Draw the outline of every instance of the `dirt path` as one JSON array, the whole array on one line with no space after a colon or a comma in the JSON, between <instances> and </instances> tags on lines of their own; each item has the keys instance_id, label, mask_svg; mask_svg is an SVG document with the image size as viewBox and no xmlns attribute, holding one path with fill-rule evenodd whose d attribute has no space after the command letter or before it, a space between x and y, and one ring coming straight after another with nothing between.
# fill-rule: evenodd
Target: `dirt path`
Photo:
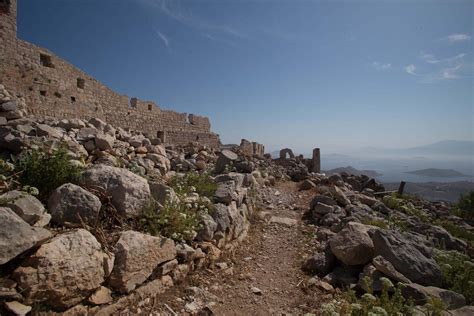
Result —
<instances>
[{"instance_id":1,"label":"dirt path","mask_svg":"<svg viewBox=\"0 0 474 316\"><path fill-rule=\"evenodd\" d=\"M263 207L254 215L249 235L239 246L234 253L226 253L213 269L200 270L189 276L184 284L176 286L157 298L159 302L153 302L153 309L141 308L143 312L163 315L173 315L171 310L178 314L186 314L192 311L202 310L200 315L206 315L205 311L211 312L215 315L299 315L317 310L322 302L321 293L314 289L308 290L306 286L309 277L301 271L302 259L314 251L314 228L303 223L301 218L310 200L314 195L313 191L299 192L294 182L285 182L261 192Z\"/></svg>"}]
</instances>

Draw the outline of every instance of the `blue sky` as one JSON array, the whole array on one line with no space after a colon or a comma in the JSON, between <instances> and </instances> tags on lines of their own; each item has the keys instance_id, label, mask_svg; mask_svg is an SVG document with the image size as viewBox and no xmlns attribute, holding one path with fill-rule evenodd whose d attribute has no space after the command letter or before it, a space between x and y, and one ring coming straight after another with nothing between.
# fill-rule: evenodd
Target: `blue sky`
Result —
<instances>
[{"instance_id":1,"label":"blue sky","mask_svg":"<svg viewBox=\"0 0 474 316\"><path fill-rule=\"evenodd\" d=\"M324 152L341 152L365 146L408 147L447 139L474 140L473 57L473 1L297 1L239 1L91 0L19 0L18 23L19 37L48 48L120 93L156 101L163 108L209 116L214 130L224 143L238 143L243 137L264 143L269 151L290 146L299 152L308 152L314 147L321 147Z\"/></svg>"}]
</instances>

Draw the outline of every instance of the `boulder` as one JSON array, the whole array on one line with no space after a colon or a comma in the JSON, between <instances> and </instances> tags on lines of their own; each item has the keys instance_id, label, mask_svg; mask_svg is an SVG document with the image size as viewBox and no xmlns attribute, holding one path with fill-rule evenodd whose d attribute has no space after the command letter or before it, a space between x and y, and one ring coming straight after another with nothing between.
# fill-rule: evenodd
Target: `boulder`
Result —
<instances>
[{"instance_id":1,"label":"boulder","mask_svg":"<svg viewBox=\"0 0 474 316\"><path fill-rule=\"evenodd\" d=\"M98 133L95 138L94 140L95 144L95 147L103 151L108 150L112 150L114 145L115 138L112 136L108 134L102 133Z\"/></svg>"},{"instance_id":2,"label":"boulder","mask_svg":"<svg viewBox=\"0 0 474 316\"><path fill-rule=\"evenodd\" d=\"M419 305L423 305L427 303L430 297L441 299L446 305L448 309L452 309L459 308L466 305L466 301L463 295L452 291L432 286L423 286L419 284L413 283L405 284L402 288L402 295L407 299L411 299L415 304Z\"/></svg>"},{"instance_id":3,"label":"boulder","mask_svg":"<svg viewBox=\"0 0 474 316\"><path fill-rule=\"evenodd\" d=\"M140 215L142 209L148 202L151 196L149 186L146 179L137 175L126 169L103 165L97 165L84 171L81 178L81 184L86 187L98 189L102 189L107 195L111 197L111 202L120 214L129 217L135 217Z\"/></svg>"},{"instance_id":4,"label":"boulder","mask_svg":"<svg viewBox=\"0 0 474 316\"><path fill-rule=\"evenodd\" d=\"M4 200L4 205L12 210L26 222L31 225L35 226L42 227L48 224L51 217L46 211L44 207L40 201L35 197L25 192L18 191L14 190L15 191L10 191L0 196L0 199Z\"/></svg>"},{"instance_id":5,"label":"boulder","mask_svg":"<svg viewBox=\"0 0 474 316\"><path fill-rule=\"evenodd\" d=\"M323 203L323 204L331 206L337 206L337 202L335 201L330 197L323 195L316 195L312 200L310 204L310 209L313 210L315 206L319 203Z\"/></svg>"},{"instance_id":6,"label":"boulder","mask_svg":"<svg viewBox=\"0 0 474 316\"><path fill-rule=\"evenodd\" d=\"M338 202L344 206L351 204L349 200L345 194L339 187L335 186L330 186L329 189L331 194L335 199Z\"/></svg>"},{"instance_id":7,"label":"boulder","mask_svg":"<svg viewBox=\"0 0 474 316\"><path fill-rule=\"evenodd\" d=\"M126 231L121 233L120 238L115 246L115 261L113 270L111 274L109 282L112 288L122 293L128 293L147 280L157 266L164 262L172 260L176 257L177 252L174 242L170 239L158 236L156 237L134 231Z\"/></svg>"},{"instance_id":8,"label":"boulder","mask_svg":"<svg viewBox=\"0 0 474 316\"><path fill-rule=\"evenodd\" d=\"M102 286L96 290L88 299L88 303L95 305L100 305L107 304L113 301L113 299L111 295L112 294L111 290L103 286Z\"/></svg>"},{"instance_id":9,"label":"boulder","mask_svg":"<svg viewBox=\"0 0 474 316\"><path fill-rule=\"evenodd\" d=\"M217 224L214 220L212 216L206 213L200 215L199 227L200 227L197 232L197 237L196 237L198 241L211 241L217 228Z\"/></svg>"},{"instance_id":10,"label":"boulder","mask_svg":"<svg viewBox=\"0 0 474 316\"><path fill-rule=\"evenodd\" d=\"M334 256L328 248L326 250L319 252L307 259L303 265L303 269L311 273L316 274L320 276L323 276L331 272L334 267L335 261L336 261Z\"/></svg>"},{"instance_id":11,"label":"boulder","mask_svg":"<svg viewBox=\"0 0 474 316\"><path fill-rule=\"evenodd\" d=\"M225 170L226 166L230 164L238 159L238 155L231 151L226 149L225 149L220 152L216 163L215 170L216 173L221 173Z\"/></svg>"},{"instance_id":12,"label":"boulder","mask_svg":"<svg viewBox=\"0 0 474 316\"><path fill-rule=\"evenodd\" d=\"M310 180L305 180L301 183L300 188L300 190L309 190L317 186Z\"/></svg>"},{"instance_id":13,"label":"boulder","mask_svg":"<svg viewBox=\"0 0 474 316\"><path fill-rule=\"evenodd\" d=\"M149 185L151 194L154 199L162 205L164 205L166 201L168 201L175 202L179 200L173 188L164 184L156 182L150 182Z\"/></svg>"},{"instance_id":14,"label":"boulder","mask_svg":"<svg viewBox=\"0 0 474 316\"><path fill-rule=\"evenodd\" d=\"M238 197L235 191L235 184L233 181L224 182L218 183L218 184L214 197L217 203L223 203L227 205L231 203L233 201L237 200Z\"/></svg>"},{"instance_id":15,"label":"boulder","mask_svg":"<svg viewBox=\"0 0 474 316\"><path fill-rule=\"evenodd\" d=\"M358 265L367 263L374 257L374 245L368 233L368 227L362 224L354 222L350 222L336 235L330 238L329 242L332 253L342 262L347 265Z\"/></svg>"},{"instance_id":16,"label":"boulder","mask_svg":"<svg viewBox=\"0 0 474 316\"><path fill-rule=\"evenodd\" d=\"M425 285L441 286L442 282L442 276L440 268L434 259L429 256L430 251L417 241L412 239L407 234L403 235L399 232L387 230L374 230L369 232L373 242L375 256L381 256L391 263L396 270L413 282Z\"/></svg>"},{"instance_id":17,"label":"boulder","mask_svg":"<svg viewBox=\"0 0 474 316\"><path fill-rule=\"evenodd\" d=\"M0 207L0 265L5 264L20 254L36 246L51 237L51 233L45 229L37 227L32 227L10 209L5 207Z\"/></svg>"},{"instance_id":18,"label":"boulder","mask_svg":"<svg viewBox=\"0 0 474 316\"><path fill-rule=\"evenodd\" d=\"M45 124L37 124L36 128L36 132L38 136L43 136L55 138L62 138L64 134L61 130L50 126Z\"/></svg>"},{"instance_id":19,"label":"boulder","mask_svg":"<svg viewBox=\"0 0 474 316\"><path fill-rule=\"evenodd\" d=\"M216 231L227 233L230 226L230 220L227 206L219 203L220 204L216 204L214 209L211 215L216 223L217 224Z\"/></svg>"},{"instance_id":20,"label":"boulder","mask_svg":"<svg viewBox=\"0 0 474 316\"><path fill-rule=\"evenodd\" d=\"M16 101L7 101L9 102L2 103L0 106L0 112L4 112L15 111L18 109L17 106Z\"/></svg>"},{"instance_id":21,"label":"boulder","mask_svg":"<svg viewBox=\"0 0 474 316\"><path fill-rule=\"evenodd\" d=\"M377 256L372 259L372 263L375 268L382 273L391 279L395 280L399 282L408 283L410 283L410 280L409 280L399 272L395 269L391 263L381 256Z\"/></svg>"},{"instance_id":22,"label":"boulder","mask_svg":"<svg viewBox=\"0 0 474 316\"><path fill-rule=\"evenodd\" d=\"M70 183L66 183L53 191L48 200L48 208L52 216L54 222L61 225L68 223L80 224L83 222L90 225L96 223L100 209L102 205L98 197L82 188L81 187Z\"/></svg>"},{"instance_id":23,"label":"boulder","mask_svg":"<svg viewBox=\"0 0 474 316\"><path fill-rule=\"evenodd\" d=\"M108 258L93 235L84 229L77 229L57 236L41 246L34 255L24 260L21 266L14 271L13 276L22 292L28 302L44 302L53 307L60 308L68 308L78 303L91 294L104 280L105 273L104 266Z\"/></svg>"}]
</instances>

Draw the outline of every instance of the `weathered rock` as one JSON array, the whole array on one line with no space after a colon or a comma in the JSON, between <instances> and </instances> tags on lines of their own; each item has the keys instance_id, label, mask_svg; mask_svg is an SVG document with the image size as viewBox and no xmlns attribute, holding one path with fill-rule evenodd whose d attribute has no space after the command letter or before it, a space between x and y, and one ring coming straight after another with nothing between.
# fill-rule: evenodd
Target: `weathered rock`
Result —
<instances>
[{"instance_id":1,"label":"weathered rock","mask_svg":"<svg viewBox=\"0 0 474 316\"><path fill-rule=\"evenodd\" d=\"M113 299L111 295L112 294L111 290L103 286L102 286L96 290L88 299L87 301L91 304L96 305L100 305L107 304L113 301Z\"/></svg>"},{"instance_id":2,"label":"weathered rock","mask_svg":"<svg viewBox=\"0 0 474 316\"><path fill-rule=\"evenodd\" d=\"M329 242L331 250L335 256L345 264L348 265L358 265L367 263L374 257L374 245L368 233L367 234L368 229L365 225L355 222L351 222L335 236L331 238Z\"/></svg>"},{"instance_id":3,"label":"weathered rock","mask_svg":"<svg viewBox=\"0 0 474 316\"><path fill-rule=\"evenodd\" d=\"M339 187L335 186L331 186L330 189L330 191L333 196L336 200L337 201L344 206L349 205L350 203L350 201L345 194Z\"/></svg>"},{"instance_id":4,"label":"weathered rock","mask_svg":"<svg viewBox=\"0 0 474 316\"><path fill-rule=\"evenodd\" d=\"M45 124L37 124L36 129L37 135L39 136L43 136L55 138L62 138L64 134L61 130L58 129Z\"/></svg>"},{"instance_id":5,"label":"weathered rock","mask_svg":"<svg viewBox=\"0 0 474 316\"><path fill-rule=\"evenodd\" d=\"M72 306L80 302L94 290L99 287L104 280L104 267L106 256L101 250L101 246L91 233L83 229L77 229L57 236L41 246L32 257L26 259L19 268L15 270L13 276L28 302L45 302L52 307L65 308Z\"/></svg>"},{"instance_id":6,"label":"weathered rock","mask_svg":"<svg viewBox=\"0 0 474 316\"><path fill-rule=\"evenodd\" d=\"M238 158L237 154L229 150L226 149L219 153L215 168L215 172L217 173L221 173L225 170L226 166L237 160Z\"/></svg>"},{"instance_id":7,"label":"weathered rock","mask_svg":"<svg viewBox=\"0 0 474 316\"><path fill-rule=\"evenodd\" d=\"M309 190L317 186L310 180L305 180L301 183L300 188L300 190Z\"/></svg>"},{"instance_id":8,"label":"weathered rock","mask_svg":"<svg viewBox=\"0 0 474 316\"><path fill-rule=\"evenodd\" d=\"M115 139L114 137L108 134L102 133L98 133L94 140L95 142L95 147L99 149L100 150L112 150L113 148L114 143Z\"/></svg>"},{"instance_id":9,"label":"weathered rock","mask_svg":"<svg viewBox=\"0 0 474 316\"><path fill-rule=\"evenodd\" d=\"M227 181L229 182L224 182L218 183L218 185L215 194L215 200L219 203L229 204L233 201L237 200L238 197L235 191L235 185L233 181Z\"/></svg>"},{"instance_id":10,"label":"weathered rock","mask_svg":"<svg viewBox=\"0 0 474 316\"><path fill-rule=\"evenodd\" d=\"M220 231L228 234L228 230L230 226L230 220L228 212L228 208L226 205L222 204L216 204L214 210L211 215L216 223L217 224L216 231Z\"/></svg>"},{"instance_id":11,"label":"weathered rock","mask_svg":"<svg viewBox=\"0 0 474 316\"><path fill-rule=\"evenodd\" d=\"M443 311L441 315L444 316L470 316L474 315L474 306L470 305L472 306L466 306L456 309L448 311Z\"/></svg>"},{"instance_id":12,"label":"weathered rock","mask_svg":"<svg viewBox=\"0 0 474 316\"><path fill-rule=\"evenodd\" d=\"M310 208L311 210L319 203L320 203L331 206L337 206L337 202L335 201L330 197L323 195L318 195L314 197L310 204Z\"/></svg>"},{"instance_id":13,"label":"weathered rock","mask_svg":"<svg viewBox=\"0 0 474 316\"><path fill-rule=\"evenodd\" d=\"M200 216L200 227L198 231L197 232L197 237L196 237L198 241L211 241L217 228L217 224L214 220L212 216L206 213L201 215Z\"/></svg>"},{"instance_id":14,"label":"weathered rock","mask_svg":"<svg viewBox=\"0 0 474 316\"><path fill-rule=\"evenodd\" d=\"M58 224L72 223L79 224L83 222L87 224L94 224L96 221L101 207L101 203L98 197L78 186L70 183L67 183L54 190L48 200L48 208L52 216L53 221Z\"/></svg>"},{"instance_id":15,"label":"weathered rock","mask_svg":"<svg viewBox=\"0 0 474 316\"><path fill-rule=\"evenodd\" d=\"M410 283L410 280L409 280L399 272L395 269L391 263L381 256L377 256L372 259L372 263L377 270L381 272L388 277L399 282L408 283Z\"/></svg>"},{"instance_id":16,"label":"weathered rock","mask_svg":"<svg viewBox=\"0 0 474 316\"><path fill-rule=\"evenodd\" d=\"M4 112L15 111L17 110L17 106L16 101L10 101L0 104L0 112Z\"/></svg>"},{"instance_id":17,"label":"weathered rock","mask_svg":"<svg viewBox=\"0 0 474 316\"><path fill-rule=\"evenodd\" d=\"M152 197L158 202L162 205L164 205L166 201L171 202L175 202L179 199L178 198L175 192L171 187L161 183L155 182L150 182L149 185Z\"/></svg>"},{"instance_id":18,"label":"weathered rock","mask_svg":"<svg viewBox=\"0 0 474 316\"><path fill-rule=\"evenodd\" d=\"M449 309L453 309L461 307L466 305L466 301L463 295L452 291L432 286L424 286L414 283L406 284L402 287L402 295L408 299L412 299L414 303L419 305L423 305L427 303L429 298L432 297L440 299L444 302Z\"/></svg>"},{"instance_id":19,"label":"weathered rock","mask_svg":"<svg viewBox=\"0 0 474 316\"><path fill-rule=\"evenodd\" d=\"M36 198L28 193L14 190L16 191L10 191L0 196L0 199L4 200L4 205L12 210L26 222L31 225L42 227L48 224L51 217L46 211L44 207L40 201Z\"/></svg>"},{"instance_id":20,"label":"weathered rock","mask_svg":"<svg viewBox=\"0 0 474 316\"><path fill-rule=\"evenodd\" d=\"M9 311L15 315L20 316L26 316L32 309L32 307L24 305L17 301L11 301L9 302L5 302L5 306Z\"/></svg>"},{"instance_id":21,"label":"weathered rock","mask_svg":"<svg viewBox=\"0 0 474 316\"><path fill-rule=\"evenodd\" d=\"M325 251L319 252L314 255L306 260L303 266L303 269L311 273L316 274L320 276L323 276L331 272L334 267L335 261L336 261L334 255L327 248Z\"/></svg>"},{"instance_id":22,"label":"weathered rock","mask_svg":"<svg viewBox=\"0 0 474 316\"><path fill-rule=\"evenodd\" d=\"M161 237L156 237L133 231L124 231L121 235L119 240L115 246L115 264L109 282L112 287L116 290L123 293L128 293L144 282L152 273L155 268L160 264L166 261L173 260L176 256L176 249L173 240Z\"/></svg>"},{"instance_id":23,"label":"weathered rock","mask_svg":"<svg viewBox=\"0 0 474 316\"><path fill-rule=\"evenodd\" d=\"M96 118L92 118L87 122L92 125L96 128L100 130L104 130L104 129L107 124L107 123L100 119Z\"/></svg>"},{"instance_id":24,"label":"weathered rock","mask_svg":"<svg viewBox=\"0 0 474 316\"><path fill-rule=\"evenodd\" d=\"M428 257L429 251L421 248L424 246L412 241L407 237L398 232L386 230L375 230L370 232L371 237L375 248L375 257L380 255L392 264L394 268L406 277L413 282L425 285L429 285L440 286L442 282L442 275L439 266L433 258Z\"/></svg>"},{"instance_id":25,"label":"weathered rock","mask_svg":"<svg viewBox=\"0 0 474 316\"><path fill-rule=\"evenodd\" d=\"M102 165L97 165L83 172L81 182L84 187L97 188L104 190L107 195L111 197L111 201L119 213L128 217L134 217L140 215L142 209L148 202L151 196L149 186L145 179L125 169Z\"/></svg>"},{"instance_id":26,"label":"weathered rock","mask_svg":"<svg viewBox=\"0 0 474 316\"><path fill-rule=\"evenodd\" d=\"M5 207L0 207L0 265L6 263L25 251L30 249L48 239L52 235L49 231L45 229L37 227L32 227L10 209Z\"/></svg>"},{"instance_id":27,"label":"weathered rock","mask_svg":"<svg viewBox=\"0 0 474 316\"><path fill-rule=\"evenodd\" d=\"M326 204L318 202L314 207L313 209L313 213L321 215L326 215L324 214L332 213L335 207L338 207L336 206L326 205Z\"/></svg>"}]
</instances>

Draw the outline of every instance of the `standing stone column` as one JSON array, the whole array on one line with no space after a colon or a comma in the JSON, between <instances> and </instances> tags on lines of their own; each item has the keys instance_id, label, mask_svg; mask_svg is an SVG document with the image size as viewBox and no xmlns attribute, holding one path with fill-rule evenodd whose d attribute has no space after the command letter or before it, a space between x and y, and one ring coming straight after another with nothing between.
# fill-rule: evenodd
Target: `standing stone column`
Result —
<instances>
[{"instance_id":1,"label":"standing stone column","mask_svg":"<svg viewBox=\"0 0 474 316\"><path fill-rule=\"evenodd\" d=\"M320 148L315 148L313 149L312 162L312 172L319 173L321 172L321 167L320 152Z\"/></svg>"}]
</instances>

